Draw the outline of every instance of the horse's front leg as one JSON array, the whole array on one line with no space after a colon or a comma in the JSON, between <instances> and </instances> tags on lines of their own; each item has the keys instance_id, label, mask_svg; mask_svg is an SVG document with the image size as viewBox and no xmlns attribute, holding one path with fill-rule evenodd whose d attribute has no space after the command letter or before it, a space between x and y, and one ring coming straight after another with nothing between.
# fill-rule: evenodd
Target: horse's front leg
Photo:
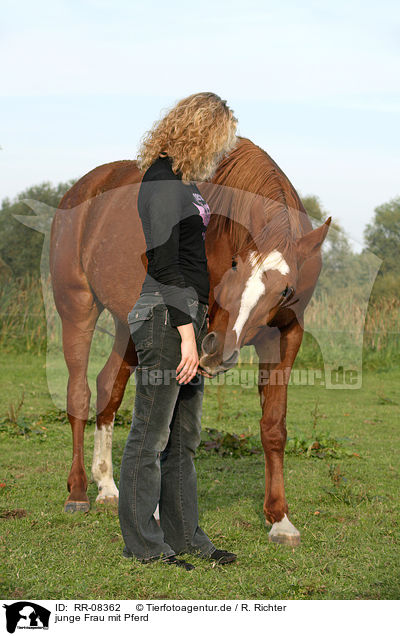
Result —
<instances>
[{"instance_id":1,"label":"horse's front leg","mask_svg":"<svg viewBox=\"0 0 400 636\"><path fill-rule=\"evenodd\" d=\"M276 329L272 338L270 332L262 342L257 343L256 348L260 359L258 387L262 409L262 416L260 421L261 439L265 456L265 489L264 512L266 522L272 524L268 539L273 542L294 545L298 545L300 541L300 533L288 519L288 505L286 501L283 472L284 452L287 437L286 428L287 388L293 363L301 343L303 331L296 321L292 326L281 331ZM278 349L281 362L271 362L271 350Z\"/></svg>"}]
</instances>

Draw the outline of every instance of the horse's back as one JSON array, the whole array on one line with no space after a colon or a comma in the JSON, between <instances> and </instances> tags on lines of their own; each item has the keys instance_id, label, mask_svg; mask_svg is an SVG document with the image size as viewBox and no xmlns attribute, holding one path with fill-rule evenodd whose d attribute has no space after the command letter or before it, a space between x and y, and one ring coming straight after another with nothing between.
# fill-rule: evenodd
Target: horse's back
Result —
<instances>
[{"instance_id":1,"label":"horse's back","mask_svg":"<svg viewBox=\"0 0 400 636\"><path fill-rule=\"evenodd\" d=\"M137 193L140 186L142 175L133 160L121 160L98 166L83 176L65 193L53 218L50 237L50 268L54 294L60 299L71 290L74 294L78 289L88 292L90 287L91 293L99 291L98 298L105 306L114 304L106 301L108 296L113 297L119 274L124 278L125 269L132 258L135 262L144 249L140 229L140 221L135 213Z\"/></svg>"},{"instance_id":2,"label":"horse's back","mask_svg":"<svg viewBox=\"0 0 400 636\"><path fill-rule=\"evenodd\" d=\"M136 183L141 180L141 173L138 169L134 160L120 160L112 162L106 163L96 167L81 177L64 195L59 204L59 209L70 209L79 205L86 201L95 197L102 193L130 183Z\"/></svg>"}]
</instances>

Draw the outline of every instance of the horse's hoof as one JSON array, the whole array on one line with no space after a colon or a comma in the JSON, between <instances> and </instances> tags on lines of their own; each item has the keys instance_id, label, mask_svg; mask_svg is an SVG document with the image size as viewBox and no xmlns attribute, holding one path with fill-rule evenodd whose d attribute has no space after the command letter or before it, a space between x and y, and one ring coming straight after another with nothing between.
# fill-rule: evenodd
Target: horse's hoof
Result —
<instances>
[{"instance_id":1,"label":"horse's hoof","mask_svg":"<svg viewBox=\"0 0 400 636\"><path fill-rule=\"evenodd\" d=\"M282 520L273 524L271 529L268 535L269 537L269 541L275 543L289 545L294 547L300 545L300 533L295 527L289 520L286 514L285 514Z\"/></svg>"},{"instance_id":2,"label":"horse's hoof","mask_svg":"<svg viewBox=\"0 0 400 636\"><path fill-rule=\"evenodd\" d=\"M106 496L98 495L96 499L96 504L113 506L118 505L118 496Z\"/></svg>"},{"instance_id":3,"label":"horse's hoof","mask_svg":"<svg viewBox=\"0 0 400 636\"><path fill-rule=\"evenodd\" d=\"M88 512L90 509L90 502L88 501L77 501L69 500L67 499L64 505L64 512L71 512L71 513L80 511L81 512Z\"/></svg>"}]
</instances>

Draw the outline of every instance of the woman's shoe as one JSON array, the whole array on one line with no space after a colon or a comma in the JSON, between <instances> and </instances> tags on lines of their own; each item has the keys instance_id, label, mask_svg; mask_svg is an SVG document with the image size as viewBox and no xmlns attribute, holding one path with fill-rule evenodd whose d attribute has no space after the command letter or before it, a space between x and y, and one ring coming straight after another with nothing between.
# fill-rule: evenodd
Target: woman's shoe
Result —
<instances>
[{"instance_id":1,"label":"woman's shoe","mask_svg":"<svg viewBox=\"0 0 400 636\"><path fill-rule=\"evenodd\" d=\"M181 567L188 571L193 569L196 567L192 564L187 562L182 559L177 559L175 555L171 555L171 556L161 559L164 562L169 564L173 564L179 567Z\"/></svg>"},{"instance_id":2,"label":"woman's shoe","mask_svg":"<svg viewBox=\"0 0 400 636\"><path fill-rule=\"evenodd\" d=\"M208 558L222 565L225 564L230 563L236 560L237 556L236 554L229 552L225 550L220 550L216 549L206 558Z\"/></svg>"}]
</instances>

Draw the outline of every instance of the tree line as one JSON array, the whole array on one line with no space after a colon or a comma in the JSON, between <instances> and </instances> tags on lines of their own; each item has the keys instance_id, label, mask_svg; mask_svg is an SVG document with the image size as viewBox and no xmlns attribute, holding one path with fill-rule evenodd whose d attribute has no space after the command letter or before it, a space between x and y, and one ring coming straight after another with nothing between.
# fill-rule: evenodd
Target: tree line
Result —
<instances>
[{"instance_id":1,"label":"tree line","mask_svg":"<svg viewBox=\"0 0 400 636\"><path fill-rule=\"evenodd\" d=\"M397 298L400 281L400 274L397 266L400 253L400 196L375 208L372 221L366 225L364 232L365 248L359 253L354 252L345 231L337 222L333 221L323 249L323 267L316 293L328 292L334 284L335 291L344 290L356 295L363 294L365 289L370 286L371 272L376 267L376 255L382 262L373 287L372 296L374 300L384 297ZM34 214L22 200L27 198L36 200L56 208L65 192L77 181L72 179L53 186L49 181L27 188L11 200L7 197L2 200L0 212L0 278L22 278L28 273L32 276L40 277L40 261L44 235L27 227L14 218L13 214L22 215ZM302 196L302 201L315 226L323 222L329 215L316 195Z\"/></svg>"}]
</instances>

